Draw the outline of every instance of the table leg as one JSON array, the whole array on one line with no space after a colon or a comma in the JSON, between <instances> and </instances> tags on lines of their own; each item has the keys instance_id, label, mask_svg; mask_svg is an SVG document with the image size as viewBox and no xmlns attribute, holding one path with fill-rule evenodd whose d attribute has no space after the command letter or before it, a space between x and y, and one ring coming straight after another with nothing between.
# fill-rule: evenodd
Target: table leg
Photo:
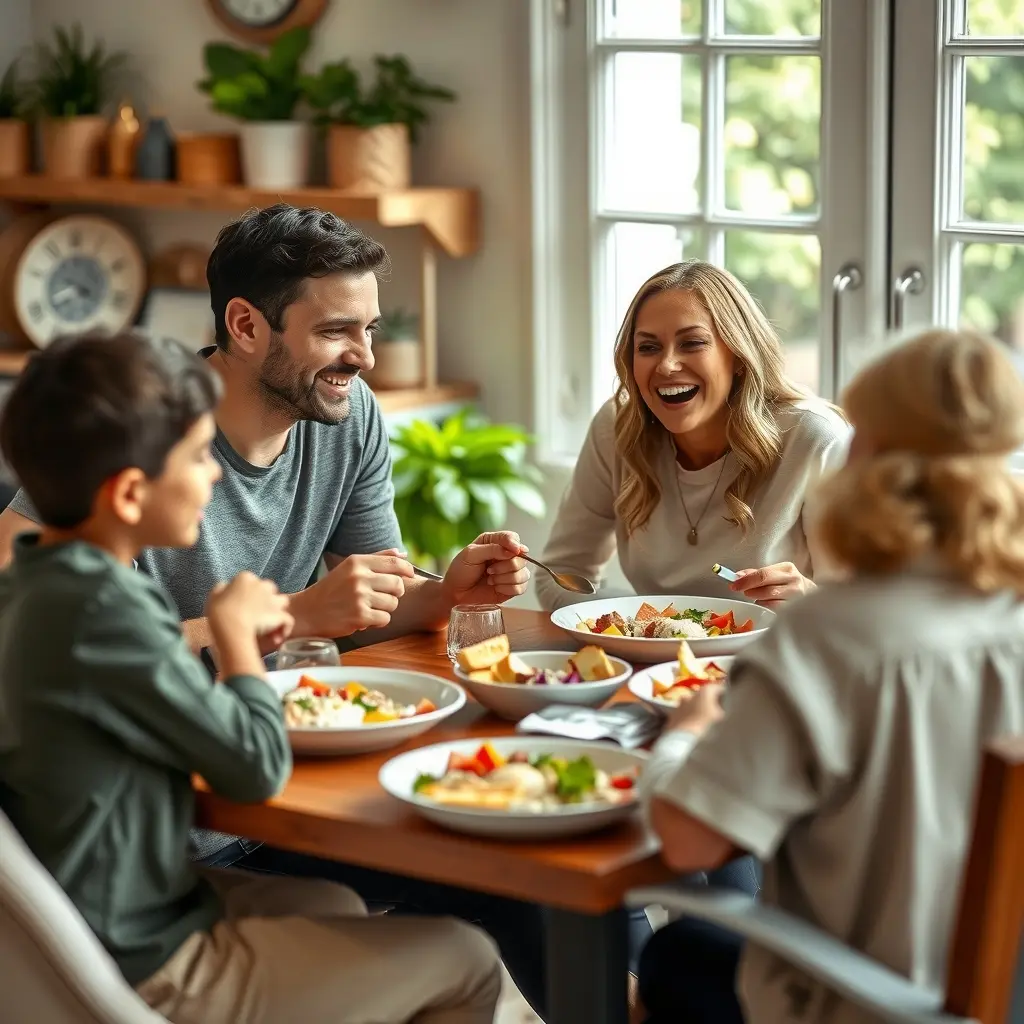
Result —
<instances>
[{"instance_id":1,"label":"table leg","mask_svg":"<svg viewBox=\"0 0 1024 1024\"><path fill-rule=\"evenodd\" d=\"M546 907L546 967L548 1002L547 1024L628 1024L627 989L628 957L628 915L624 909L616 909L601 915L590 915Z\"/></svg>"}]
</instances>

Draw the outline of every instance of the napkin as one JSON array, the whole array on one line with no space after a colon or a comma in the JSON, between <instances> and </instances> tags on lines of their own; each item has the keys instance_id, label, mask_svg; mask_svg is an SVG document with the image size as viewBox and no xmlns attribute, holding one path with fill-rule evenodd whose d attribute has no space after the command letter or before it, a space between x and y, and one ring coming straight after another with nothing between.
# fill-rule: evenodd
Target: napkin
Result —
<instances>
[{"instance_id":1,"label":"napkin","mask_svg":"<svg viewBox=\"0 0 1024 1024\"><path fill-rule=\"evenodd\" d=\"M660 732L665 719L640 704L632 702L618 702L601 709L555 704L527 716L518 723L517 732L541 733L584 741L609 740L616 742L625 749L633 749L651 742Z\"/></svg>"}]
</instances>

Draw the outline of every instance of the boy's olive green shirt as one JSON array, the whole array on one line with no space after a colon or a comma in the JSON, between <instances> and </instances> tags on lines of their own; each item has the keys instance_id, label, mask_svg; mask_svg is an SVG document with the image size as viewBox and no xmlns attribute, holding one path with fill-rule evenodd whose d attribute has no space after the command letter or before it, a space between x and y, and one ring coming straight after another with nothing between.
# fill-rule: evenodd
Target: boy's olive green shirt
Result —
<instances>
[{"instance_id":1,"label":"boy's olive green shirt","mask_svg":"<svg viewBox=\"0 0 1024 1024\"><path fill-rule=\"evenodd\" d=\"M101 549L82 542L43 548L27 535L17 538L12 568L0 576L0 803L35 855L59 882L133 986L155 973L193 931L209 930L222 913L213 891L195 874L188 857L188 835L195 809L190 774L198 772L219 795L241 802L263 801L278 792L290 773L291 757L279 700L264 680L239 676L214 684L182 638L177 609L167 594L147 576L122 565Z\"/></svg>"}]
</instances>

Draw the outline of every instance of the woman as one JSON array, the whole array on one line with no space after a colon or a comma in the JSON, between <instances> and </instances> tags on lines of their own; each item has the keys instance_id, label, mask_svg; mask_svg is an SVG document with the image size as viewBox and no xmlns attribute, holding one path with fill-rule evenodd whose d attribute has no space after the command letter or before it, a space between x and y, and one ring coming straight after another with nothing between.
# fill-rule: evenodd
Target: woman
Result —
<instances>
[{"instance_id":1,"label":"woman","mask_svg":"<svg viewBox=\"0 0 1024 1024\"><path fill-rule=\"evenodd\" d=\"M826 402L813 398L786 377L779 338L753 299L730 273L696 259L666 268L643 284L627 312L615 346L618 392L595 416L544 553L546 563L597 580L617 549L624 574L636 593L726 596L725 583L711 572L716 562L742 572L731 588L739 597L770 606L807 592L820 565L819 554L807 539L805 493L827 470L841 463L850 431L840 414ZM537 574L537 590L542 604L550 609L572 600L544 574Z\"/></svg>"},{"instance_id":2,"label":"woman","mask_svg":"<svg viewBox=\"0 0 1024 1024\"><path fill-rule=\"evenodd\" d=\"M968 332L933 331L886 356L856 377L845 398L855 434L847 465L822 492L820 541L850 578L824 587L781 615L767 636L738 656L730 675L724 714L708 688L679 712L644 772L653 822L663 841L663 856L678 871L712 866L744 850L766 860L765 898L928 988L942 992L957 895L970 837L977 773L984 744L996 735L1024 733L1024 482L1012 476L1005 457L1024 443L1024 384L999 346ZM644 950L639 985L651 1024L678 1020L727 1024L744 1019L731 984L741 950L720 933L700 933L685 918L661 930ZM753 946L744 953L739 987L747 1024L864 1024L862 1011Z\"/></svg>"}]
</instances>

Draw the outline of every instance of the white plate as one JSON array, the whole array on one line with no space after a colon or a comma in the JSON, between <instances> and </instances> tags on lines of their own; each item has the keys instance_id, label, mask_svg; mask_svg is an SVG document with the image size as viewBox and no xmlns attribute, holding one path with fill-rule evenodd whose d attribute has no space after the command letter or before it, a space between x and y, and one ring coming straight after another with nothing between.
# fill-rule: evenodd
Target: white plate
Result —
<instances>
[{"instance_id":1,"label":"white plate","mask_svg":"<svg viewBox=\"0 0 1024 1024\"><path fill-rule=\"evenodd\" d=\"M601 681L569 684L554 684L534 686L515 683L475 682L456 665L455 672L461 683L481 704L502 718L517 721L551 704L564 704L599 707L627 682L632 672L632 666L618 658L609 658L616 673L615 677ZM529 666L554 670L567 669L572 652L557 651L527 651L514 653Z\"/></svg>"},{"instance_id":2,"label":"white plate","mask_svg":"<svg viewBox=\"0 0 1024 1024\"><path fill-rule=\"evenodd\" d=\"M580 645L593 644L601 646L609 653L632 662L652 663L666 661L677 656L679 639L655 639L609 636L581 631L577 628L580 619L594 619L616 610L624 617L633 616L645 602L661 610L671 604L681 610L690 608L708 610L723 614L731 610L740 623L751 617L754 622L754 630L748 633L687 640L693 652L697 657L713 657L733 654L756 638L775 621L775 612L749 602L694 596L659 595L599 600L580 603L561 608L552 613L551 622L577 639Z\"/></svg>"},{"instance_id":3,"label":"white plate","mask_svg":"<svg viewBox=\"0 0 1024 1024\"><path fill-rule=\"evenodd\" d=\"M299 727L287 729L293 752L305 755L329 755L358 754L389 749L426 732L464 706L467 697L460 686L436 676L423 673L393 669L342 666L283 670L268 673L268 680L280 697L294 689L303 675L334 686L355 682L380 691L402 704L417 704L423 697L431 700L438 709L433 712L395 721L342 728Z\"/></svg>"},{"instance_id":4,"label":"white plate","mask_svg":"<svg viewBox=\"0 0 1024 1024\"><path fill-rule=\"evenodd\" d=\"M426 819L454 831L491 838L531 840L573 836L598 830L631 815L639 806L638 799L623 805L588 804L572 805L545 812L510 811L491 811L441 805L413 793L413 785L420 774L442 775L445 771L450 753L456 752L469 757L486 741L505 757L519 750L533 756L547 753L572 759L587 754L597 767L613 773L635 766L642 770L647 754L637 751L626 751L613 744L575 741L552 736L544 737L515 736L489 739L483 738L447 742L420 748L396 756L383 765L379 773L380 784L389 794L410 805Z\"/></svg>"},{"instance_id":5,"label":"white plate","mask_svg":"<svg viewBox=\"0 0 1024 1024\"><path fill-rule=\"evenodd\" d=\"M674 679L678 664L678 660L653 666L636 673L629 682L629 690L641 701L660 713L667 714L678 707L653 695L653 683L655 679L661 682L669 682ZM724 671L728 673L734 660L733 656L697 659L702 668L713 662Z\"/></svg>"}]
</instances>

